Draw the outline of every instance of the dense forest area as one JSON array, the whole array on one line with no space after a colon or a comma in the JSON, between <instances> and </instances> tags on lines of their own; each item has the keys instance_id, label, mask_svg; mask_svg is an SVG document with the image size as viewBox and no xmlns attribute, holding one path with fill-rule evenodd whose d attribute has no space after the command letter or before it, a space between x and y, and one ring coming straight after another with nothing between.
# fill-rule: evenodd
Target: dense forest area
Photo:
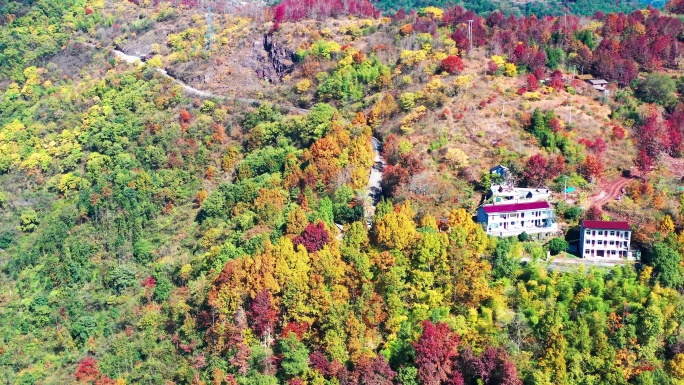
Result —
<instances>
[{"instance_id":1,"label":"dense forest area","mask_svg":"<svg viewBox=\"0 0 684 385\"><path fill-rule=\"evenodd\" d=\"M491 12L498 11L508 14L514 14L519 16L535 14L539 16L553 15L558 16L567 13L588 16L600 11L606 13L617 13L621 12L628 13L649 5L662 8L666 1L657 1L623 0L619 1L609 0L577 0L571 1L567 0L521 1L487 0L378 0L374 3L381 9L388 11L396 11L400 9L415 9L430 6L445 8L456 6L461 6L478 14L486 14Z\"/></svg>"},{"instance_id":2,"label":"dense forest area","mask_svg":"<svg viewBox=\"0 0 684 385\"><path fill-rule=\"evenodd\" d=\"M664 10L640 9L628 2L570 2L571 15L559 17L499 13L480 1L481 9L391 2L404 8L385 14L366 0L285 0L271 7L230 8L217 0L210 18L198 1L0 0L0 382L10 384L414 385L684 384L684 195L682 189L684 144L683 1L671 1ZM554 206L564 234L545 240L524 235L503 239L488 236L472 216L497 178L488 172L495 163L507 166L519 184L532 187L547 185L556 193ZM643 261L611 267L551 268L547 256L572 259L564 254L582 219L629 220ZM369 177L376 160L371 138L380 139L385 164L379 203L369 197ZM607 93L600 93L572 76L581 72L608 79ZM625 182L620 199L611 199L605 183ZM560 198L565 183L579 190L567 201ZM127 64L123 51L145 59ZM461 21L473 19L471 37Z\"/></svg>"}]
</instances>

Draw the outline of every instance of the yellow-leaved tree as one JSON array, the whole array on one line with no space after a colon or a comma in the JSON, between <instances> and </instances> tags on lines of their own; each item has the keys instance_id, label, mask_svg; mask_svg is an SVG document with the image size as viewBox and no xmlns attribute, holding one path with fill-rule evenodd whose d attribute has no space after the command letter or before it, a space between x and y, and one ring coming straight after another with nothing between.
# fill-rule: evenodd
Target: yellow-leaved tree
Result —
<instances>
[{"instance_id":1,"label":"yellow-leaved tree","mask_svg":"<svg viewBox=\"0 0 684 385\"><path fill-rule=\"evenodd\" d=\"M307 251L304 246L300 245L296 248L290 239L286 238L282 238L270 251L272 252L276 263L274 275L277 282L281 289L282 301L283 308L286 309L283 315L283 319L288 321L312 323L311 312L309 301L309 282L310 258Z\"/></svg>"},{"instance_id":2,"label":"yellow-leaved tree","mask_svg":"<svg viewBox=\"0 0 684 385\"><path fill-rule=\"evenodd\" d=\"M680 353L675 355L669 363L669 370L672 375L678 380L684 382L684 354Z\"/></svg>"},{"instance_id":3,"label":"yellow-leaved tree","mask_svg":"<svg viewBox=\"0 0 684 385\"><path fill-rule=\"evenodd\" d=\"M382 216L374 225L374 229L377 243L389 249L393 249L404 250L409 248L414 242L417 236L416 225L413 220L414 212L408 201L403 204L396 206L394 211Z\"/></svg>"},{"instance_id":4,"label":"yellow-leaved tree","mask_svg":"<svg viewBox=\"0 0 684 385\"><path fill-rule=\"evenodd\" d=\"M489 240L481 226L474 222L470 214L461 208L452 211L448 216L449 234L449 263L454 281L453 294L453 299L456 305L461 305L467 308L476 308L492 295L487 279L491 271L491 264L482 258L482 253L488 248Z\"/></svg>"}]
</instances>

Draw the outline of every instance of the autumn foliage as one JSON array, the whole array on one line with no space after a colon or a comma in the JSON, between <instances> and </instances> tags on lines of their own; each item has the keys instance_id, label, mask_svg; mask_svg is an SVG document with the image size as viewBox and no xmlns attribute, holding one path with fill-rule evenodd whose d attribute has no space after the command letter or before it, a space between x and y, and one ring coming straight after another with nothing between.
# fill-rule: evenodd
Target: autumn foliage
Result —
<instances>
[{"instance_id":1,"label":"autumn foliage","mask_svg":"<svg viewBox=\"0 0 684 385\"><path fill-rule=\"evenodd\" d=\"M321 250L330 239L328 232L325 228L325 225L320 221L317 225L311 224L307 226L302 234L294 238L294 244L304 246L309 253Z\"/></svg>"},{"instance_id":2,"label":"autumn foliage","mask_svg":"<svg viewBox=\"0 0 684 385\"><path fill-rule=\"evenodd\" d=\"M307 18L317 19L322 20L326 18L350 15L361 17L369 17L374 18L379 16L379 11L367 0L284 0L272 8L273 17L274 23L281 23L289 21L294 22Z\"/></svg>"},{"instance_id":3,"label":"autumn foliage","mask_svg":"<svg viewBox=\"0 0 684 385\"><path fill-rule=\"evenodd\" d=\"M252 328L258 336L264 336L265 334L273 331L276 322L278 318L278 311L273 305L272 301L273 301L272 297L269 291L263 290L255 297L251 304L248 312L249 318Z\"/></svg>"},{"instance_id":4,"label":"autumn foliage","mask_svg":"<svg viewBox=\"0 0 684 385\"><path fill-rule=\"evenodd\" d=\"M435 324L430 321L423 321L422 326L423 332L413 346L416 353L415 362L418 368L418 375L422 384L431 385L438 385L446 383L449 380L456 384L462 384L463 380L461 374L453 370L453 363L458 354L457 350L461 339L451 331L447 324L440 323Z\"/></svg>"},{"instance_id":5,"label":"autumn foliage","mask_svg":"<svg viewBox=\"0 0 684 385\"><path fill-rule=\"evenodd\" d=\"M562 73L559 71L555 71L551 74L550 85L550 86L554 88L556 90L560 90L564 89L564 83Z\"/></svg>"},{"instance_id":6,"label":"autumn foliage","mask_svg":"<svg viewBox=\"0 0 684 385\"><path fill-rule=\"evenodd\" d=\"M594 182L598 181L603 175L605 168L604 162L599 155L591 154L587 155L583 164L582 165L582 171L586 178L591 181Z\"/></svg>"},{"instance_id":7,"label":"autumn foliage","mask_svg":"<svg viewBox=\"0 0 684 385\"><path fill-rule=\"evenodd\" d=\"M180 123L186 124L190 122L192 118L192 115L187 110L183 109L182 108L179 114L179 119Z\"/></svg>"},{"instance_id":8,"label":"autumn foliage","mask_svg":"<svg viewBox=\"0 0 684 385\"><path fill-rule=\"evenodd\" d=\"M372 0L283 0L272 6L246 5L229 14L231 1L129 0L137 5L97 1L15 1L0 10L0 255L2 305L0 309L0 367L9 369L7 381L20 384L62 382L102 385L133 383L343 385L498 385L587 383L652 384L684 381L684 335L681 330L684 270L684 196L677 195L684 151L684 108L679 70L684 28L680 20L656 9L582 17L539 16L428 7L397 12L394 18L381 18ZM569 227L578 219L628 219L636 230L633 244L644 251L638 270L628 263L607 274L597 270L549 270L545 258L549 244L535 236L492 238L474 217L489 186L500 181L488 168L500 162L510 168L505 182L537 188L576 185L575 206L556 205ZM129 66L105 52L88 56L85 69L58 53L66 46L70 55L126 38L126 47L160 38L150 49L167 64L177 83L156 73L151 65ZM650 104L639 89L652 72L668 80L668 103ZM609 96L570 76L572 69L608 79ZM291 65L291 73L271 85L255 80L268 69ZM177 84L186 81L217 94L211 101ZM69 42L69 34L89 32L88 43ZM368 180L382 169L379 193ZM376 163L375 140L382 142L382 164ZM642 173L623 178L633 161ZM673 0L668 8L679 13L684 1ZM465 52L472 60L480 64L464 70ZM265 43L263 26L275 24ZM228 80L237 94L216 84ZM207 41L213 16L213 45ZM162 33L171 21L175 31Z\"/></svg>"},{"instance_id":9,"label":"autumn foliage","mask_svg":"<svg viewBox=\"0 0 684 385\"><path fill-rule=\"evenodd\" d=\"M94 381L100 377L100 373L97 362L94 357L89 356L79 361L74 375L77 380L83 382Z\"/></svg>"},{"instance_id":10,"label":"autumn foliage","mask_svg":"<svg viewBox=\"0 0 684 385\"><path fill-rule=\"evenodd\" d=\"M456 74L464 69L464 65L461 58L457 56L452 56L447 57L441 61L440 66L440 70L441 70L450 74Z\"/></svg>"},{"instance_id":11,"label":"autumn foliage","mask_svg":"<svg viewBox=\"0 0 684 385\"><path fill-rule=\"evenodd\" d=\"M565 167L565 161L562 155L555 156L549 159L540 154L535 154L529 158L526 164L524 174L525 182L526 180L528 186L533 187L539 187L547 180L556 177L562 173Z\"/></svg>"},{"instance_id":12,"label":"autumn foliage","mask_svg":"<svg viewBox=\"0 0 684 385\"><path fill-rule=\"evenodd\" d=\"M527 77L526 83L526 87L528 91L534 91L538 89L539 88L538 81L537 77L533 74L528 74Z\"/></svg>"}]
</instances>

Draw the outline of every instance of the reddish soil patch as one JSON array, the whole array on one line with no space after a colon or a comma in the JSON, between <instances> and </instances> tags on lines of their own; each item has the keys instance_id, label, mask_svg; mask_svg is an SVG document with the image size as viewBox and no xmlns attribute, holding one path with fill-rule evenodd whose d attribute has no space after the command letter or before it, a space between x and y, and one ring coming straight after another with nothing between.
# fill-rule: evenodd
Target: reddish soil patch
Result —
<instances>
[{"instance_id":1,"label":"reddish soil patch","mask_svg":"<svg viewBox=\"0 0 684 385\"><path fill-rule=\"evenodd\" d=\"M595 205L598 207L602 207L611 200L615 200L619 198L624 194L624 190L631 181L635 179L634 177L620 177L609 182L603 181L599 184L600 189L598 193L590 198L591 205Z\"/></svg>"}]
</instances>

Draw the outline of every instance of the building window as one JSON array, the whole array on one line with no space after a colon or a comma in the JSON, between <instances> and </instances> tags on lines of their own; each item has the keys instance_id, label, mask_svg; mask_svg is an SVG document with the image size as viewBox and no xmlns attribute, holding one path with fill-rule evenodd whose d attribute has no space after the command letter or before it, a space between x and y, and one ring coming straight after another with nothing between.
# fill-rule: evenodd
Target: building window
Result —
<instances>
[{"instance_id":1,"label":"building window","mask_svg":"<svg viewBox=\"0 0 684 385\"><path fill-rule=\"evenodd\" d=\"M603 231L599 231L598 234L600 236L604 235L603 234Z\"/></svg>"},{"instance_id":2,"label":"building window","mask_svg":"<svg viewBox=\"0 0 684 385\"><path fill-rule=\"evenodd\" d=\"M603 241L602 240L598 240L598 245L603 245Z\"/></svg>"},{"instance_id":3,"label":"building window","mask_svg":"<svg viewBox=\"0 0 684 385\"><path fill-rule=\"evenodd\" d=\"M610 231L610 236L615 236L615 231Z\"/></svg>"},{"instance_id":4,"label":"building window","mask_svg":"<svg viewBox=\"0 0 684 385\"><path fill-rule=\"evenodd\" d=\"M609 245L613 246L614 244L615 246L615 242L611 240L610 242L609 240Z\"/></svg>"},{"instance_id":5,"label":"building window","mask_svg":"<svg viewBox=\"0 0 684 385\"><path fill-rule=\"evenodd\" d=\"M596 230L592 231L592 235L595 236L596 236L596 231L594 231Z\"/></svg>"}]
</instances>

